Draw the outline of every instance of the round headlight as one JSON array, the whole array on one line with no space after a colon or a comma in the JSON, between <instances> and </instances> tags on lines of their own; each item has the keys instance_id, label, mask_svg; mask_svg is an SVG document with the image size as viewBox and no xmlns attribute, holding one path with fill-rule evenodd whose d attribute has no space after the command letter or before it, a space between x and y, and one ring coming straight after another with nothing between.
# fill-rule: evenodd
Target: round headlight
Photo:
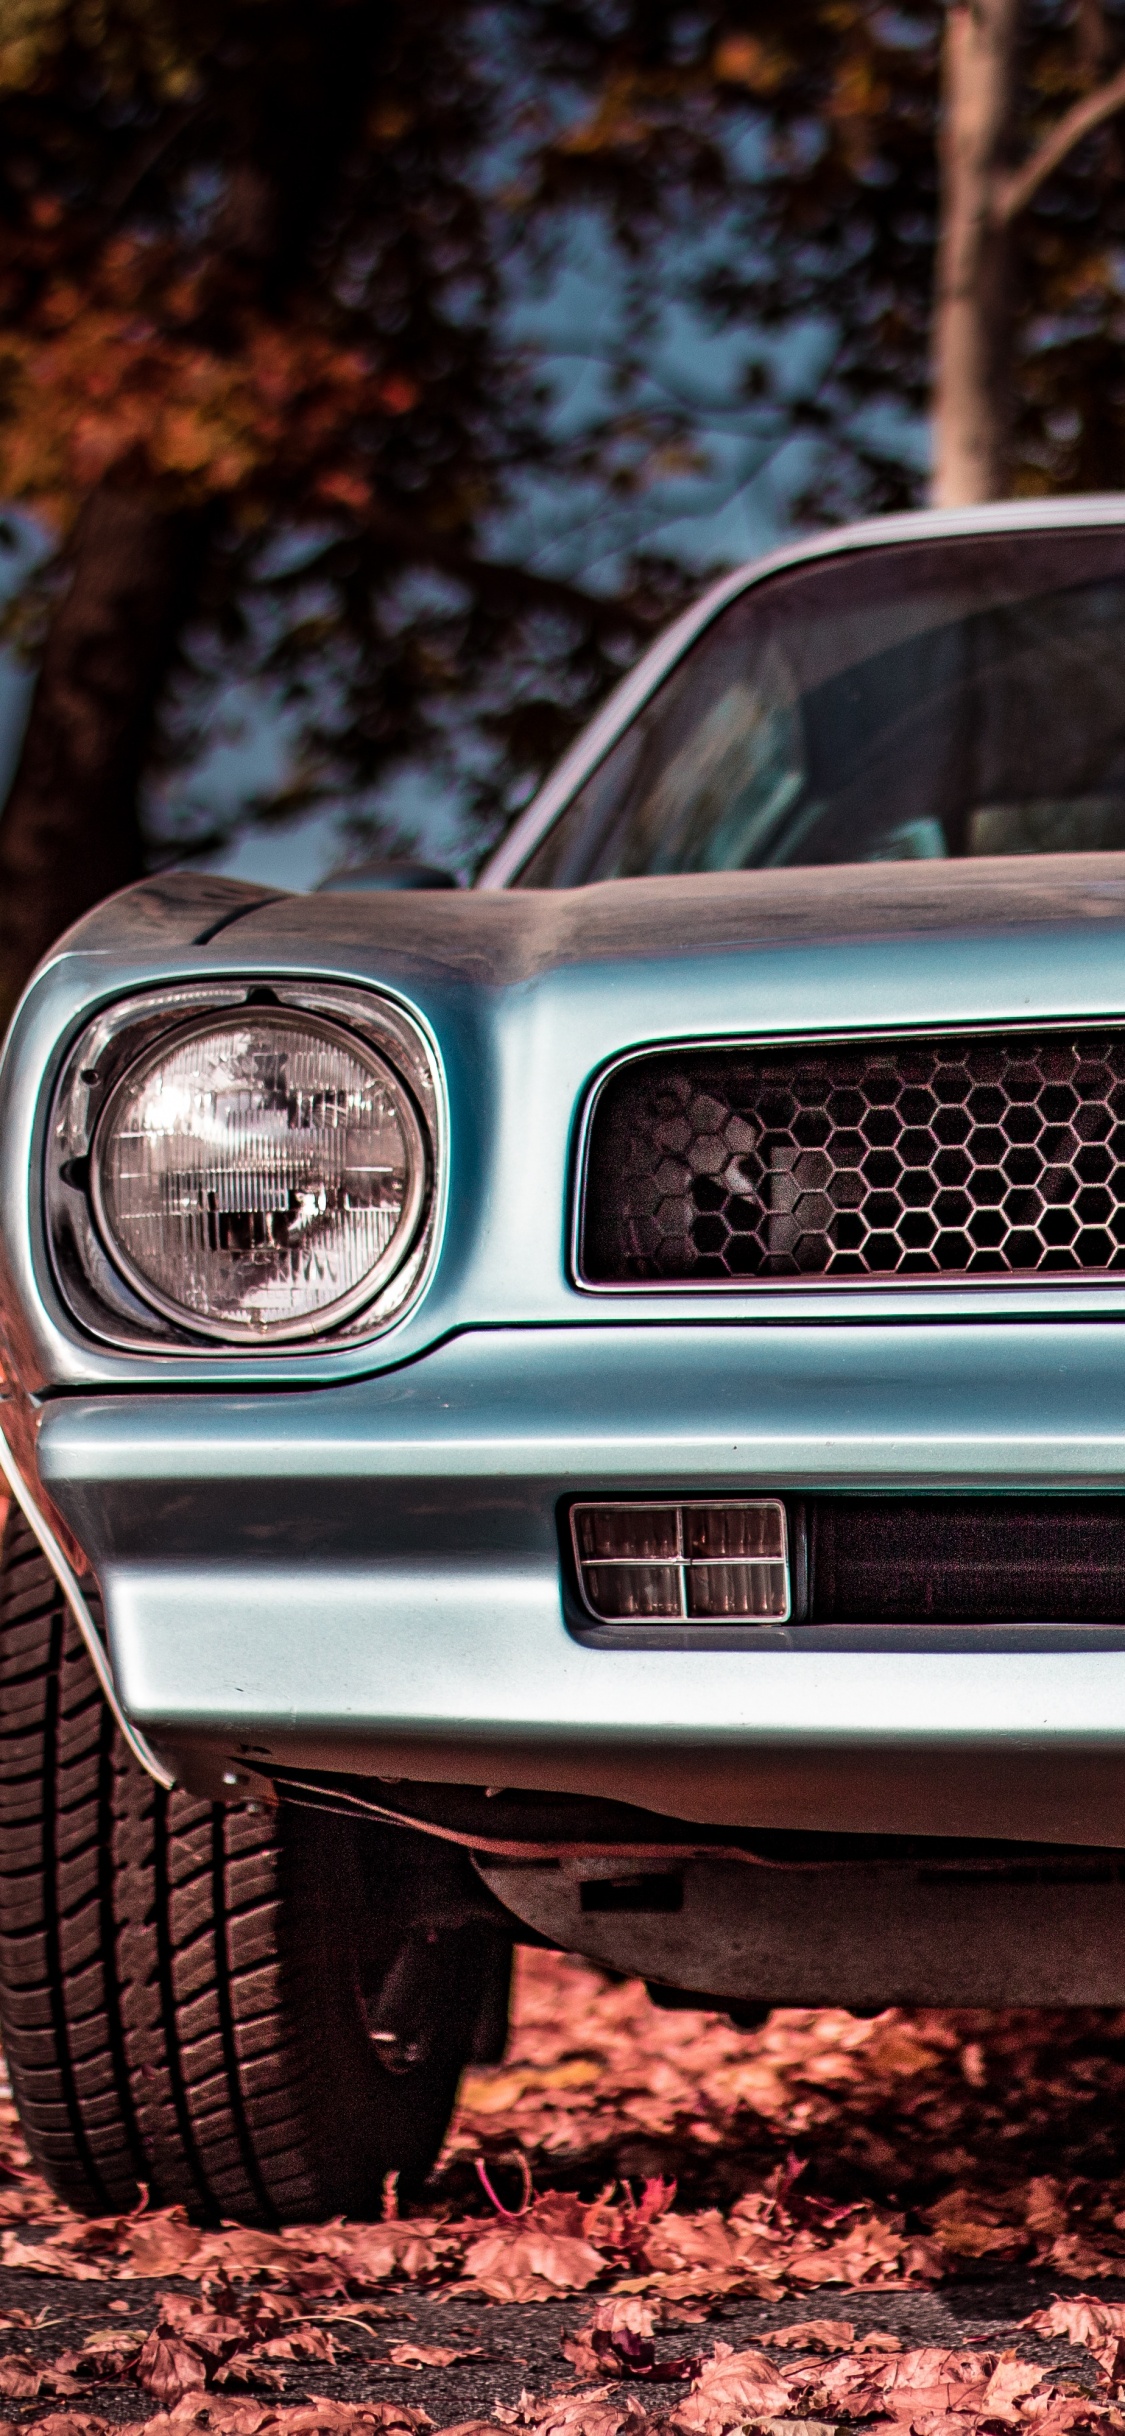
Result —
<instances>
[{"instance_id":1,"label":"round headlight","mask_svg":"<svg viewBox=\"0 0 1125 2436\"><path fill-rule=\"evenodd\" d=\"M94 1138L91 1175L95 1211L107 1248L138 1293L179 1324L231 1341L307 1336L334 1324L375 1296L410 1251L425 1195L426 1159L421 1128L406 1086L375 1049L327 1021L279 1009L254 1008L202 1022L163 1041L125 1073L106 1103Z\"/></svg>"}]
</instances>

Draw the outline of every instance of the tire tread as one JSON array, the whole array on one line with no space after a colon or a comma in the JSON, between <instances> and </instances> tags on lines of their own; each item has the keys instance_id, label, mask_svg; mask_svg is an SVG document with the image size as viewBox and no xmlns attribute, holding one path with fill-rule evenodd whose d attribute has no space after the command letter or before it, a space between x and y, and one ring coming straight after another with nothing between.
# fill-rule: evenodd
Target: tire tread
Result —
<instances>
[{"instance_id":1,"label":"tire tread","mask_svg":"<svg viewBox=\"0 0 1125 2436\"><path fill-rule=\"evenodd\" d=\"M437 2153L473 2021L454 2021L433 2070L399 2083L382 2072L367 2037L353 1937L364 1902L353 1829L302 1811L209 1803L177 1788L168 1794L144 1773L120 1739L63 1596L22 1515L11 1509L0 1554L0 2031L31 2156L61 2197L84 2212L129 2209L144 2185L154 2205L182 2204L194 2218L275 2224L292 2218L377 2212L388 2170L416 2185Z\"/></svg>"}]
</instances>

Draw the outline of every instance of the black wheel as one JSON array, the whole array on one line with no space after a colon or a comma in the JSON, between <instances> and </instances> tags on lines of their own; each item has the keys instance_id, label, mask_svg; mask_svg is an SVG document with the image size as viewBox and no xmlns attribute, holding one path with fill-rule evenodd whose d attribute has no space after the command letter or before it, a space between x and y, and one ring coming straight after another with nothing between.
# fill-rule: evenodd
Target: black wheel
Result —
<instances>
[{"instance_id":1,"label":"black wheel","mask_svg":"<svg viewBox=\"0 0 1125 2436\"><path fill-rule=\"evenodd\" d=\"M55 1580L22 1516L12 1509L0 1554L0 2030L23 2130L34 2160L61 2198L87 2212L129 2208L143 2182L156 2204L183 2203L195 2217L265 2223L380 2211L385 2176L396 2171L405 2193L418 2186L438 2153L464 2062L496 2037L497 1999L511 1956L501 1937L450 1914L429 1926L418 1904L427 1860L421 1841L293 1806L223 1806L157 1787L123 1745Z\"/></svg>"}]
</instances>

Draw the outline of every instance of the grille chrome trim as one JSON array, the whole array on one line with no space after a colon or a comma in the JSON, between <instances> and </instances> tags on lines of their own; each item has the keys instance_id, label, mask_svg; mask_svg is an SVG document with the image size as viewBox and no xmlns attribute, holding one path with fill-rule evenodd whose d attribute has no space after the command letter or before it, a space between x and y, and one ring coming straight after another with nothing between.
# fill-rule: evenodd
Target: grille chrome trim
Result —
<instances>
[{"instance_id":1,"label":"grille chrome trim","mask_svg":"<svg viewBox=\"0 0 1125 2436\"><path fill-rule=\"evenodd\" d=\"M718 1297L764 1298L836 1295L983 1295L1001 1291L1027 1297L1125 1289L1125 1236L1121 1264L1108 1267L939 1268L853 1272L813 1270L696 1276L685 1270L678 1274L644 1277L590 1277L583 1261L588 1217L591 1140L605 1091L628 1067L659 1059L760 1057L771 1060L835 1050L843 1054L885 1050L888 1055L956 1042L972 1047L1041 1042L1053 1036L1118 1041L1125 1062L1125 1013L1050 1017L1031 1022L999 1018L886 1028L686 1038L649 1042L614 1057L588 1087L576 1130L569 1249L571 1282L584 1293L603 1297Z\"/></svg>"}]
</instances>

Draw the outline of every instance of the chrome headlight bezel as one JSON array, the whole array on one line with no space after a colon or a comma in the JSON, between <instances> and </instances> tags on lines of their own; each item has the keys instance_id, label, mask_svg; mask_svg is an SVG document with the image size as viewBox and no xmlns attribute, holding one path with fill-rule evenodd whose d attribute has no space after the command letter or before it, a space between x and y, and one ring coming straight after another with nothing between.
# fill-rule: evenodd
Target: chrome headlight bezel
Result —
<instances>
[{"instance_id":1,"label":"chrome headlight bezel","mask_svg":"<svg viewBox=\"0 0 1125 2436\"><path fill-rule=\"evenodd\" d=\"M47 1132L44 1217L55 1286L70 1317L88 1334L120 1350L251 1358L344 1348L368 1340L402 1319L420 1296L432 1266L445 1164L444 1098L436 1056L418 1024L396 1003L369 990L334 984L241 978L235 981L174 985L115 1001L85 1026L69 1046L54 1093ZM108 1224L95 1161L107 1114L125 1084L176 1042L257 1008L326 1026L390 1070L412 1122L417 1165L407 1222L396 1230L394 1263L380 1263L354 1290L321 1313L261 1330L185 1316L132 1270Z\"/></svg>"}]
</instances>

